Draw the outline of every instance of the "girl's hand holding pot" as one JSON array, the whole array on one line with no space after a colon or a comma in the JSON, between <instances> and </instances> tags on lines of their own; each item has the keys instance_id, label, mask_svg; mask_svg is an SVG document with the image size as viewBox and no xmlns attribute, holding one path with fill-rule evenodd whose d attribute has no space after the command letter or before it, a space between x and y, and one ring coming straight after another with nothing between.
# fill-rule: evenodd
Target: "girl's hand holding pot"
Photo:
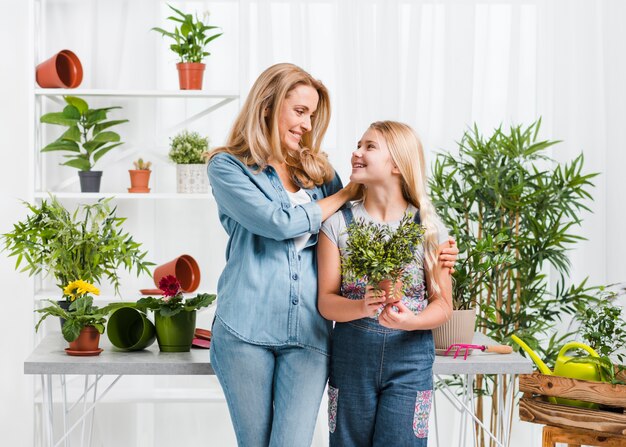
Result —
<instances>
[{"instance_id":1,"label":"girl's hand holding pot","mask_svg":"<svg viewBox=\"0 0 626 447\"><path fill-rule=\"evenodd\" d=\"M363 299L361 301L362 309L365 317L370 317L375 316L381 304L383 304L386 300L386 295L384 291L375 289L371 286L366 286L366 292Z\"/></svg>"}]
</instances>

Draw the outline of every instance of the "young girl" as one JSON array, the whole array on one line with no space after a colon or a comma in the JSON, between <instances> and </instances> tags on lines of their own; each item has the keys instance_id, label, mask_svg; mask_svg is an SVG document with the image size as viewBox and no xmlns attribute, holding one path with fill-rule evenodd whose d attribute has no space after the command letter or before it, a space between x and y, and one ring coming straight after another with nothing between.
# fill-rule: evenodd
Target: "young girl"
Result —
<instances>
[{"instance_id":1,"label":"young girl","mask_svg":"<svg viewBox=\"0 0 626 447\"><path fill-rule=\"evenodd\" d=\"M324 318L336 321L332 339L331 366L328 390L330 446L426 446L433 385L432 370L434 359L434 347L431 330L448 320L452 312L450 271L437 262L438 252L447 245L448 235L427 195L424 159L421 143L410 126L397 122L386 121L373 123L362 137L353 156L351 181L367 186L364 199L351 208L351 212L337 212L323 224L318 244L318 307ZM353 218L396 227L407 212L413 214L426 229L423 243L416 250L414 262L408 266L412 279L404 284L401 300L366 286L364 278L351 278L348 272L341 272L341 258L347 242L346 226Z\"/></svg>"}]
</instances>

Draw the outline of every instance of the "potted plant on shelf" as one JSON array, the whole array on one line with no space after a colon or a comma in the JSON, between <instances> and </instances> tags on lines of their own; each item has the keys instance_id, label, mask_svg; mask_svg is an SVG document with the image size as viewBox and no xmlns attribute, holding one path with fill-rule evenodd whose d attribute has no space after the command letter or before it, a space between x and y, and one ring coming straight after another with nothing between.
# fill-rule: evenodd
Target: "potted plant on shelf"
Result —
<instances>
[{"instance_id":1,"label":"potted plant on shelf","mask_svg":"<svg viewBox=\"0 0 626 447\"><path fill-rule=\"evenodd\" d=\"M63 156L68 159L63 165L79 169L79 177L82 192L99 192L102 171L92 171L93 166L108 152L122 143L118 134L108 129L116 125L129 121L125 119L107 121L107 114L110 110L122 108L117 106L113 107L94 109L90 109L86 101L80 98L72 96L65 96L64 98L67 104L61 112L54 112L45 114L39 119L43 123L64 126L68 129L56 140L41 149L41 152L66 151L70 154Z\"/></svg>"},{"instance_id":2,"label":"potted plant on shelf","mask_svg":"<svg viewBox=\"0 0 626 447\"><path fill-rule=\"evenodd\" d=\"M184 130L171 139L169 155L169 159L176 164L177 174L177 193L208 193L208 178L206 170L206 161L203 155L209 150L209 141L207 137L203 137L198 133Z\"/></svg>"},{"instance_id":3,"label":"potted plant on shelf","mask_svg":"<svg viewBox=\"0 0 626 447\"><path fill-rule=\"evenodd\" d=\"M174 11L176 15L166 18L180 25L175 25L173 32L167 31L161 28L157 27L151 29L158 32L163 36L169 37L176 42L170 45L170 49L180 57L180 61L177 65L179 77L179 85L181 90L201 90L205 65L202 61L205 57L211 54L204 49L209 43L222 35L224 33L210 34L219 27L206 25L196 14L195 17L191 14L186 14L168 4L169 8ZM204 19L208 21L208 14L206 14Z\"/></svg>"},{"instance_id":4,"label":"potted plant on shelf","mask_svg":"<svg viewBox=\"0 0 626 447\"><path fill-rule=\"evenodd\" d=\"M103 351L99 346L99 339L104 330L104 325L106 321L106 315L113 309L109 306L99 308L93 305L93 298L90 294L99 295L99 290L91 284L81 280L77 280L66 285L63 292L71 303L68 309L62 308L56 301L47 300L51 306L34 310L42 315L35 327L37 332L45 319L49 316L57 316L63 319L62 334L65 340L69 342L69 347L65 349L67 355L84 356L98 355Z\"/></svg>"},{"instance_id":5,"label":"potted plant on shelf","mask_svg":"<svg viewBox=\"0 0 626 447\"><path fill-rule=\"evenodd\" d=\"M131 184L131 188L128 188L128 192L133 193L149 193L150 189L148 186L151 172L150 168L151 166L151 162L146 162L141 158L137 159L139 160L133 162L134 167L135 169L129 171Z\"/></svg>"},{"instance_id":6,"label":"potted plant on shelf","mask_svg":"<svg viewBox=\"0 0 626 447\"><path fill-rule=\"evenodd\" d=\"M28 272L30 276L43 272L52 275L61 290L76 277L91 283L100 283L103 279L114 285L115 293L119 295L120 279L118 271L121 267L130 272L135 269L137 276L142 273L150 274L149 267L155 264L143 260L148 253L140 250L141 245L120 227L126 219L115 215L116 208L111 209L109 203L112 199L101 199L90 205L81 205L72 214L52 195L49 201L43 199L40 204L32 205L24 202L30 213L25 219L14 224L12 231L1 235L4 245L2 249L17 259L15 267Z\"/></svg>"},{"instance_id":7,"label":"potted plant on shelf","mask_svg":"<svg viewBox=\"0 0 626 447\"><path fill-rule=\"evenodd\" d=\"M346 229L347 236L346 256L341 258L342 275L359 281L363 281L377 289L385 291L389 302L401 300L406 273L404 268L414 260L414 250L423 242L424 227L413 220L413 216L409 213L404 216L399 225L394 231L389 225L366 222L356 218Z\"/></svg>"},{"instance_id":8,"label":"potted plant on shelf","mask_svg":"<svg viewBox=\"0 0 626 447\"><path fill-rule=\"evenodd\" d=\"M453 291L456 309L475 305L477 316L477 329L499 343L506 343L512 334L516 334L549 361L555 359L563 339L554 332L557 323L563 314L572 314L595 300L585 283L567 286L569 263L566 252L574 243L583 239L575 229L581 222L580 214L588 208L585 202L591 198L591 180L596 174L583 172L583 156L579 156L569 163L559 164L547 157L546 150L559 142L538 139L541 119L528 126L514 126L509 129L498 128L489 136L483 136L476 126L464 133L457 151L438 154L433 165L429 184L434 204L446 226L450 229L459 249L459 259L455 267ZM498 378L484 379L481 375L474 384L478 394L476 405L478 419L484 420L482 398L488 386L494 394L500 385L506 396L506 383L499 383ZM552 267L551 278L556 280L556 288L552 293L545 271L548 266ZM497 406L492 406L491 422L496 419ZM544 338L548 339L547 344L539 341Z\"/></svg>"},{"instance_id":9,"label":"potted plant on shelf","mask_svg":"<svg viewBox=\"0 0 626 447\"><path fill-rule=\"evenodd\" d=\"M136 308L145 312L149 310L155 311L155 321L157 340L160 350L164 352L186 352L190 350L194 335L196 319L196 311L211 304L217 295L202 293L191 299L185 299L182 292L179 281L171 274L160 279L159 286L163 294L162 298L146 297L137 301Z\"/></svg>"}]
</instances>

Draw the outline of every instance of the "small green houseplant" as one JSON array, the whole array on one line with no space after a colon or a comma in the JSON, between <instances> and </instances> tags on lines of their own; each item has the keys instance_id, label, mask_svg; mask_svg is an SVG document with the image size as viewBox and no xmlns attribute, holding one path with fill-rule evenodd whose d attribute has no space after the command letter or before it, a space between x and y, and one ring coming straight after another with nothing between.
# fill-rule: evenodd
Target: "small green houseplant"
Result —
<instances>
[{"instance_id":1,"label":"small green houseplant","mask_svg":"<svg viewBox=\"0 0 626 447\"><path fill-rule=\"evenodd\" d=\"M204 58L211 54L205 49L210 42L220 37L223 33L216 33L217 26L210 26L202 21L208 21L208 14L201 20L198 15L186 14L168 4L167 6L176 14L167 18L175 23L174 31L170 32L159 27L151 28L163 36L171 38L174 42L170 45L170 49L179 56L180 61L177 65L180 89L184 90L189 89L198 90L202 89L203 74L205 69Z\"/></svg>"},{"instance_id":2,"label":"small green houseplant","mask_svg":"<svg viewBox=\"0 0 626 447\"><path fill-rule=\"evenodd\" d=\"M155 324L158 343L161 351L168 352L184 352L189 351L194 337L196 315L196 311L211 304L215 299L217 295L202 293L193 298L185 299L179 282L174 275L166 275L159 282L159 288L162 292L163 296L159 298L147 297L138 300L135 307L144 312L151 309L155 314Z\"/></svg>"},{"instance_id":3,"label":"small green houseplant","mask_svg":"<svg viewBox=\"0 0 626 447\"><path fill-rule=\"evenodd\" d=\"M107 129L129 121L125 119L119 120L107 120L107 114L110 110L122 108L117 106L107 108L91 109L85 100L72 96L65 96L64 99L67 104L61 112L46 113L39 119L43 123L67 127L66 131L56 140L42 148L41 152L63 151L70 152L65 156L68 160L63 165L79 169L79 174L82 192L99 192L102 171L91 171L95 164L109 151L122 144L119 134Z\"/></svg>"},{"instance_id":4,"label":"small green houseplant","mask_svg":"<svg viewBox=\"0 0 626 447\"><path fill-rule=\"evenodd\" d=\"M100 334L104 332L106 317L114 307L120 307L120 303L113 304L102 308L93 305L93 298L90 294L99 295L99 290L91 284L81 280L76 280L66 285L63 292L71 302L68 309L62 308L56 301L47 300L51 306L34 310L42 315L35 327L37 332L44 320L51 315L63 318L62 331L63 338L70 343L70 347L65 350L70 355L98 355L102 350L98 348Z\"/></svg>"},{"instance_id":5,"label":"small green houseplant","mask_svg":"<svg viewBox=\"0 0 626 447\"><path fill-rule=\"evenodd\" d=\"M385 290L389 298L396 295L403 290L395 286L400 282L405 282L405 267L414 260L414 250L423 242L424 227L414 221L412 214L407 213L395 230L389 225L366 222L360 219L356 219L346 228L347 238L346 254L341 261L342 274L352 278L364 280L370 285L379 290Z\"/></svg>"},{"instance_id":6,"label":"small green houseplant","mask_svg":"<svg viewBox=\"0 0 626 447\"><path fill-rule=\"evenodd\" d=\"M145 161L141 158L137 159L139 160L133 162L134 169L129 170L131 185L131 187L127 190L131 193L149 193L150 189L148 186L151 172L150 168L151 166L151 162Z\"/></svg>"},{"instance_id":7,"label":"small green houseplant","mask_svg":"<svg viewBox=\"0 0 626 447\"><path fill-rule=\"evenodd\" d=\"M169 159L177 165L177 192L182 193L204 193L208 192L208 179L206 171L206 161L203 155L209 150L209 141L208 137L203 137L198 133L184 130L171 139L169 155Z\"/></svg>"},{"instance_id":8,"label":"small green houseplant","mask_svg":"<svg viewBox=\"0 0 626 447\"><path fill-rule=\"evenodd\" d=\"M28 272L30 276L43 272L52 275L61 289L77 277L90 283L98 283L105 280L114 286L116 294L119 294L120 280L118 269L122 267L130 272L134 268L137 275L149 272L148 267L155 264L144 260L148 253L140 250L141 244L135 241L131 235L123 231L121 226L126 219L115 215L116 209L109 206L111 198L101 199L90 205L81 205L72 214L53 196L48 200L42 200L40 204L32 205L24 202L30 213L25 219L13 225L13 231L1 235L4 243L3 250L8 252L10 257L16 257L15 269Z\"/></svg>"}]
</instances>

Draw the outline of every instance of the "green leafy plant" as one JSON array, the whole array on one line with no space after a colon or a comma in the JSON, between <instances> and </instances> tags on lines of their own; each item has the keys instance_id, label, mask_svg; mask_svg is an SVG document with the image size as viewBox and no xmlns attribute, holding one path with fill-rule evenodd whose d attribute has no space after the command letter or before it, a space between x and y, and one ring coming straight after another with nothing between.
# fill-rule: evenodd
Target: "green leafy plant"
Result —
<instances>
[{"instance_id":1,"label":"green leafy plant","mask_svg":"<svg viewBox=\"0 0 626 447\"><path fill-rule=\"evenodd\" d=\"M207 137L202 137L198 132L191 132L184 130L171 139L169 155L169 159L176 164L203 164L205 161L203 154L208 151L209 145L209 141Z\"/></svg>"},{"instance_id":2,"label":"green leafy plant","mask_svg":"<svg viewBox=\"0 0 626 447\"><path fill-rule=\"evenodd\" d=\"M163 36L173 39L175 43L170 45L170 49L179 56L182 63L201 63L205 56L210 56L209 52L205 51L205 47L212 41L221 36L223 33L211 34L214 30L220 28L216 26L210 26L204 23L196 13L195 17L191 14L186 14L168 4L169 8L174 11L176 15L167 17L167 19L177 23L173 32L167 31L158 27L151 28ZM204 18L208 21L208 13Z\"/></svg>"},{"instance_id":3,"label":"green leafy plant","mask_svg":"<svg viewBox=\"0 0 626 447\"><path fill-rule=\"evenodd\" d=\"M151 297L140 298L134 307L144 312L151 310L158 313L164 317L173 316L183 311L190 312L210 305L216 298L216 294L210 294L202 293L193 298L187 299L184 298L179 281L173 275L169 275L162 278L159 282L159 287L163 293L163 297L159 298Z\"/></svg>"},{"instance_id":4,"label":"green leafy plant","mask_svg":"<svg viewBox=\"0 0 626 447\"><path fill-rule=\"evenodd\" d=\"M148 267L155 264L144 260L147 253L140 250L141 244L134 241L130 234L123 232L122 225L126 219L115 215L116 208L111 209L109 205L111 198L101 199L90 205L81 205L72 214L52 195L49 201L44 200L39 204L33 205L23 202L31 213L23 220L13 225L13 230L2 235L4 245L3 250L8 252L10 257L16 257L15 268L28 272L30 276L43 272L53 275L57 283L58 287L62 288L76 277L91 283L100 283L103 279L109 282L115 287L115 293L119 294L120 279L118 273L118 268L123 267L130 272L134 267L137 275L143 272L150 274Z\"/></svg>"},{"instance_id":5,"label":"green leafy plant","mask_svg":"<svg viewBox=\"0 0 626 447\"><path fill-rule=\"evenodd\" d=\"M584 160L582 154L567 164L558 164L545 153L560 141L538 140L541 120L526 126L513 126L508 129L496 128L490 136L484 136L476 126L465 132L458 145L458 151L438 154L432 168L430 183L431 197L442 219L455 238L460 252L453 279L454 308L478 307L477 327L497 342L506 343L513 332L523 339L548 362L553 362L566 335L551 334L564 314L572 315L596 300L592 287L586 286L586 280L577 285L566 285L569 275L568 248L584 239L577 230L583 212L589 210L586 202L591 199L592 180L597 174L583 172ZM506 390L506 384L480 378L475 383L477 415L482 421L482 395L501 386ZM556 290L550 291L546 269L553 266L552 276L556 281ZM496 420L497 407L493 405L491 421Z\"/></svg>"},{"instance_id":6,"label":"green leafy plant","mask_svg":"<svg viewBox=\"0 0 626 447\"><path fill-rule=\"evenodd\" d=\"M147 161L145 161L141 158L137 159L139 160L133 162L133 163L135 170L150 170L151 164L151 162Z\"/></svg>"},{"instance_id":7,"label":"green leafy plant","mask_svg":"<svg viewBox=\"0 0 626 447\"><path fill-rule=\"evenodd\" d=\"M100 308L93 305L93 299L88 293L99 295L99 290L91 284L81 280L77 280L70 283L64 288L64 292L72 302L67 310L63 309L57 302L51 300L47 300L51 305L41 309L37 309L34 311L43 314L35 327L36 332L47 317L52 316L56 316L65 319L62 328L62 334L66 341L71 342L75 341L84 327L91 326L97 329L99 333L103 333L107 315L116 308L122 307L123 303L116 303Z\"/></svg>"},{"instance_id":8,"label":"green leafy plant","mask_svg":"<svg viewBox=\"0 0 626 447\"><path fill-rule=\"evenodd\" d=\"M576 318L581 324L579 332L583 340L599 353L601 356L608 357L613 356L621 362L624 363L624 355L618 351L626 345L626 322L623 317L621 307L615 306L607 299L601 301L597 306L584 308L577 314Z\"/></svg>"},{"instance_id":9,"label":"green leafy plant","mask_svg":"<svg viewBox=\"0 0 626 447\"><path fill-rule=\"evenodd\" d=\"M118 109L122 107L112 107L96 109L90 109L87 102L80 98L71 96L64 97L67 104L62 112L54 112L45 114L39 119L43 123L64 126L68 128L58 139L41 149L42 152L63 151L71 152L64 156L69 159L63 164L84 171L90 171L98 160L112 149L122 144L119 134L106 129L129 121L125 119L107 121L107 114L110 110Z\"/></svg>"},{"instance_id":10,"label":"green leafy plant","mask_svg":"<svg viewBox=\"0 0 626 447\"><path fill-rule=\"evenodd\" d=\"M414 250L422 243L424 232L424 227L414 221L411 214L407 213L401 221L397 229L393 230L389 225L366 222L360 219L355 219L346 229L348 237L346 251L346 256L342 257L342 271L347 272L359 278L366 277L368 284L378 288L379 283L385 280L390 280L393 285L399 280L404 280L404 269L414 258Z\"/></svg>"}]
</instances>

